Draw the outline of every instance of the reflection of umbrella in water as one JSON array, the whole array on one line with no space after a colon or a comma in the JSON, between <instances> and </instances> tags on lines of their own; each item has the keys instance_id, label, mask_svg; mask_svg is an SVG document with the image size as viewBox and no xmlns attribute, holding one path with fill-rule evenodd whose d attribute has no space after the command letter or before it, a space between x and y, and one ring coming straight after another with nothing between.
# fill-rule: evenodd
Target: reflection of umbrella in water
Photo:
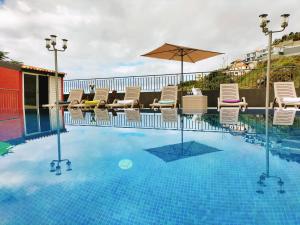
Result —
<instances>
[{"instance_id":1,"label":"reflection of umbrella in water","mask_svg":"<svg viewBox=\"0 0 300 225\"><path fill-rule=\"evenodd\" d=\"M216 52L198 49L181 46L166 43L164 44L158 48L152 51L142 55L143 56L155 58L171 60L180 61L181 63L181 76L180 83L184 82L183 81L183 62L187 62L194 63L198 61L218 55L223 53Z\"/></svg>"},{"instance_id":2,"label":"reflection of umbrella in water","mask_svg":"<svg viewBox=\"0 0 300 225\"><path fill-rule=\"evenodd\" d=\"M222 150L212 147L193 141L183 142L183 117L181 114L181 143L173 144L144 150L160 158L164 161L167 162L171 162L177 160L186 158L215 152L222 151Z\"/></svg>"},{"instance_id":3,"label":"reflection of umbrella in water","mask_svg":"<svg viewBox=\"0 0 300 225\"><path fill-rule=\"evenodd\" d=\"M186 142L168 145L163 146L155 148L148 149L144 150L160 158L164 161L167 162L171 162L177 160L186 158L215 152L222 151L222 150L212 147L193 141L188 141L190 142Z\"/></svg>"}]
</instances>

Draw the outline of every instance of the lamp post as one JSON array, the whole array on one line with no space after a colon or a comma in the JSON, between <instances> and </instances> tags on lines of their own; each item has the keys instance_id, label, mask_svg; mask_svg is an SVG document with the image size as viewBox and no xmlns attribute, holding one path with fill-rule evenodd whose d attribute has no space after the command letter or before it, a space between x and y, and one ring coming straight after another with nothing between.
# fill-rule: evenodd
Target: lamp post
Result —
<instances>
[{"instance_id":1,"label":"lamp post","mask_svg":"<svg viewBox=\"0 0 300 225\"><path fill-rule=\"evenodd\" d=\"M271 59L272 43L272 37L273 33L278 33L284 31L285 29L288 25L288 19L290 15L288 14L282 14L281 16L282 20L281 25L281 29L279 30L273 31L268 28L268 23L269 25L270 20L267 19L268 14L261 14L259 17L261 21L260 26L262 28L262 32L267 36L268 36L268 52L267 65L266 84L266 108L269 107L269 92L270 74Z\"/></svg>"},{"instance_id":2,"label":"lamp post","mask_svg":"<svg viewBox=\"0 0 300 225\"><path fill-rule=\"evenodd\" d=\"M278 33L284 31L285 29L288 25L288 19L290 15L288 14L282 14L281 17L282 21L281 22L281 28L282 29L273 31L268 28L268 23L269 25L270 20L267 19L268 14L261 14L259 17L261 21L260 24L261 29L262 27L262 31L267 37L268 35L268 51L267 64L266 85L266 89L265 110L265 124L266 130L265 128L266 134L266 143L270 143L269 142L268 129L269 108L269 100L270 92L269 94L270 86L270 73L271 61L272 41L272 37L273 33ZM269 157L269 153L268 144L267 144L266 151L266 155L267 159ZM267 177L269 174L269 165L267 165L266 171Z\"/></svg>"},{"instance_id":3,"label":"lamp post","mask_svg":"<svg viewBox=\"0 0 300 225\"><path fill-rule=\"evenodd\" d=\"M59 109L59 91L58 72L57 53L60 52L64 52L67 48L67 39L62 39L63 43L62 45L62 49L58 49L56 46L57 42L56 41L56 35L50 35L50 38L47 38L45 39L46 43L46 49L47 47L48 51L52 51L54 52L55 68L55 81L56 101L55 103L56 107L56 119L57 131L57 135L58 155L58 161L61 161L61 152L60 133L60 128Z\"/></svg>"}]
</instances>

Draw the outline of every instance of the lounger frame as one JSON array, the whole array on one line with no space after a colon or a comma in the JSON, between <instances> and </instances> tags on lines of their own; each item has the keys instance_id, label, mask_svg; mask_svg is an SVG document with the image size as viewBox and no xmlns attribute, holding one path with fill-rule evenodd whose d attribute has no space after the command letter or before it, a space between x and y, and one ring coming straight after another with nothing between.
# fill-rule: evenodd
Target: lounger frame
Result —
<instances>
[{"instance_id":1,"label":"lounger frame","mask_svg":"<svg viewBox=\"0 0 300 225\"><path fill-rule=\"evenodd\" d=\"M223 100L228 99L239 99L240 101L239 92L238 83L231 83L229 84L220 84L220 97L218 97L218 111L219 111L221 107L238 107L244 111L247 108L248 104L246 101L245 97L242 97L240 102L236 103L229 103L223 102Z\"/></svg>"},{"instance_id":2,"label":"lounger frame","mask_svg":"<svg viewBox=\"0 0 300 225\"><path fill-rule=\"evenodd\" d=\"M60 108L61 107L65 107L72 108L77 104L78 104L82 101L83 93L84 95L84 90L82 89L72 89L69 94L67 101L68 103L62 103L58 104ZM42 106L44 107L48 107L52 108L56 106L55 102L50 104L46 104Z\"/></svg>"},{"instance_id":3,"label":"lounger frame","mask_svg":"<svg viewBox=\"0 0 300 225\"><path fill-rule=\"evenodd\" d=\"M295 89L294 82L274 82L274 100L272 106L274 108L276 104L278 105L280 109L290 107L299 108L300 106L300 101L298 102L286 102L282 99L286 97L297 98L296 90Z\"/></svg>"},{"instance_id":4,"label":"lounger frame","mask_svg":"<svg viewBox=\"0 0 300 225\"><path fill-rule=\"evenodd\" d=\"M124 100L133 100L132 103L125 104L117 102L121 99L115 99L112 104L107 104L105 105L106 107L111 109L114 108L136 108L134 107L140 108L140 100L139 102L141 89L140 87L126 87L125 93Z\"/></svg>"},{"instance_id":5,"label":"lounger frame","mask_svg":"<svg viewBox=\"0 0 300 225\"><path fill-rule=\"evenodd\" d=\"M156 108L160 108L167 107L176 108L178 99L178 87L176 86L166 86L162 88L161 96L160 100L165 101L174 101L174 103L168 104L163 104L159 103L158 99L156 97L154 100L152 104L150 104L150 106L152 109Z\"/></svg>"},{"instance_id":6,"label":"lounger frame","mask_svg":"<svg viewBox=\"0 0 300 225\"><path fill-rule=\"evenodd\" d=\"M101 106L105 106L107 103L108 98L109 94L109 88L97 88L96 87L94 96L93 101L100 101L97 103L91 104L87 104L85 103L89 100L83 100L78 104L74 105L74 107L78 107L83 109L81 110L91 110L95 108L100 108Z\"/></svg>"}]
</instances>

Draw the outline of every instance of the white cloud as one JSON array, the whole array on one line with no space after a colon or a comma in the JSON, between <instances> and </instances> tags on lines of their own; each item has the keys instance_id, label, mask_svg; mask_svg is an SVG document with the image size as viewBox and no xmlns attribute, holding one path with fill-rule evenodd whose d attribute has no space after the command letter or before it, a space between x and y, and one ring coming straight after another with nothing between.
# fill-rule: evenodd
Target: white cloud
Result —
<instances>
[{"instance_id":1,"label":"white cloud","mask_svg":"<svg viewBox=\"0 0 300 225\"><path fill-rule=\"evenodd\" d=\"M56 34L61 38L69 38L69 47L66 52L59 55L59 68L69 74L68 78L85 77L102 77L141 74L169 73L178 72L180 67L180 63L140 57L140 55L153 49L166 42L199 48L224 52L227 54L194 64L184 64L185 72L210 70L221 66L226 61L240 56L246 52L265 45L266 39L259 29L258 15L264 12L269 13L274 27L279 27L279 18L281 13L291 13L290 24L286 32L299 31L298 21L300 20L299 12L299 5L297 0L276 1L261 1L213 0L209 1L199 0L170 0L153 1L141 0L121 1L113 0L109 1L99 0L81 1L77 0L49 1L27 0L29 1L9 0L0 5L0 20L5 21L0 24L1 35L0 40L0 50L10 51L10 56L31 65L53 68L53 57L44 47L44 38L51 34ZM132 64L131 66L122 66L127 63Z\"/></svg>"},{"instance_id":2,"label":"white cloud","mask_svg":"<svg viewBox=\"0 0 300 225\"><path fill-rule=\"evenodd\" d=\"M31 11L31 9L26 2L22 1L17 1L17 5L20 11L23 11L25 13L30 13Z\"/></svg>"}]
</instances>

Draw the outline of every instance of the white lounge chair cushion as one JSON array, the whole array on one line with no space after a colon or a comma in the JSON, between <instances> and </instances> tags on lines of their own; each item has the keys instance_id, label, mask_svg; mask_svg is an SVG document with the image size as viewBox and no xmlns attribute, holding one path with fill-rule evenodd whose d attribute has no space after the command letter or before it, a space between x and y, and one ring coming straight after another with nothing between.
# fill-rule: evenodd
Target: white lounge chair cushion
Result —
<instances>
[{"instance_id":1,"label":"white lounge chair cushion","mask_svg":"<svg viewBox=\"0 0 300 225\"><path fill-rule=\"evenodd\" d=\"M291 103L300 102L300 98L288 97L284 97L283 100L283 102Z\"/></svg>"},{"instance_id":2,"label":"white lounge chair cushion","mask_svg":"<svg viewBox=\"0 0 300 225\"><path fill-rule=\"evenodd\" d=\"M117 103L120 104L128 105L134 103L134 100L118 100Z\"/></svg>"},{"instance_id":3,"label":"white lounge chair cushion","mask_svg":"<svg viewBox=\"0 0 300 225\"><path fill-rule=\"evenodd\" d=\"M161 100L160 99L159 104L173 104L176 102L172 100Z\"/></svg>"}]
</instances>

